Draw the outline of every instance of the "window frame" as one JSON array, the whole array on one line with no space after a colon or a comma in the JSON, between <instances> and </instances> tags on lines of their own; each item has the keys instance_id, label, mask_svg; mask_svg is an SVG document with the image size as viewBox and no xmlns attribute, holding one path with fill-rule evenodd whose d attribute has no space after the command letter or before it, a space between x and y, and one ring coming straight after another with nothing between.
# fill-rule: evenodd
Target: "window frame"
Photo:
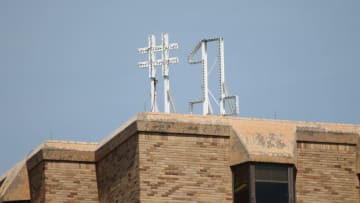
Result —
<instances>
[{"instance_id":1,"label":"window frame","mask_svg":"<svg viewBox=\"0 0 360 203\"><path fill-rule=\"evenodd\" d=\"M289 203L295 203L296 201L296 194L295 190L296 178L296 167L292 164L268 163L270 162L246 162L244 163L231 166L232 174L232 182L233 202L235 203L235 179L235 172L237 167L242 166L242 167L247 166L247 173L249 176L248 181L249 179L249 203L256 203L256 166L272 166L287 167L287 174L288 178L287 179L288 187Z\"/></svg>"}]
</instances>

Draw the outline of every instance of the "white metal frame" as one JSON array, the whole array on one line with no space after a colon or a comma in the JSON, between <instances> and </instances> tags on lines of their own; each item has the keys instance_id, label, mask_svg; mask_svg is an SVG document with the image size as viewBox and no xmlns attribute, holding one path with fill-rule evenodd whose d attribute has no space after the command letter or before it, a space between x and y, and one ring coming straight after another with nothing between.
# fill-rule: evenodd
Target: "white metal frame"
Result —
<instances>
[{"instance_id":1,"label":"white metal frame","mask_svg":"<svg viewBox=\"0 0 360 203\"><path fill-rule=\"evenodd\" d=\"M220 79L219 83L220 91L219 111L221 115L239 115L239 111L238 96L229 96L226 87L225 76L224 53L224 39L221 37L219 38L203 39L198 43L194 49L190 54L188 58L188 64L197 64L202 63L202 99L199 101L193 101L189 103L189 107L190 113L193 113L193 106L196 104L202 103L202 111L204 115L212 114L212 108L209 99L209 92L212 97L213 96L208 88L208 60L207 47L207 43L210 42L218 41L219 53L218 57L219 59ZM193 60L193 58L201 48L201 60ZM230 110L229 114L226 111L226 102Z\"/></svg>"},{"instance_id":2,"label":"white metal frame","mask_svg":"<svg viewBox=\"0 0 360 203\"><path fill-rule=\"evenodd\" d=\"M150 94L151 100L151 112L158 112L157 101L157 91L156 86L157 82L156 75L156 66L162 66L162 73L164 81L164 112L170 113L170 103L175 113L176 111L175 102L171 95L170 89L169 72L169 64L175 64L179 62L178 57L169 57L169 50L178 49L178 43L169 43L169 38L167 33L162 33L162 44L158 46L155 42L155 35L149 35L148 42L149 43L148 47L143 48L139 48L138 51L141 54L148 54L148 61L139 62L138 65L140 68L144 68L149 67L149 76L151 83L151 90ZM158 61L156 58L155 52L162 52L162 58Z\"/></svg>"}]
</instances>

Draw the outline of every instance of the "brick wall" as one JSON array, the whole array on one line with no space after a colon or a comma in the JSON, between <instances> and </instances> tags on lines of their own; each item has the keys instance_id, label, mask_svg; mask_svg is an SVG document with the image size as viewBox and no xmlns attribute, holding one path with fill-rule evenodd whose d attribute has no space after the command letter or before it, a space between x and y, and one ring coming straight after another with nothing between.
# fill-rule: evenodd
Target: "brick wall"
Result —
<instances>
[{"instance_id":1,"label":"brick wall","mask_svg":"<svg viewBox=\"0 0 360 203\"><path fill-rule=\"evenodd\" d=\"M107 203L118 203L122 202L126 203L133 202L139 202L139 191L138 158L138 136L134 135L135 136L131 136L102 158L97 162L97 170L98 186L99 196L100 202Z\"/></svg>"},{"instance_id":2,"label":"brick wall","mask_svg":"<svg viewBox=\"0 0 360 203\"><path fill-rule=\"evenodd\" d=\"M223 202L232 202L232 177L229 165L229 154L228 150L229 144L229 137L192 135L162 134L139 134L140 187L141 189L140 196L141 202L214 202L218 203Z\"/></svg>"},{"instance_id":3,"label":"brick wall","mask_svg":"<svg viewBox=\"0 0 360 203\"><path fill-rule=\"evenodd\" d=\"M304 203L315 202L320 203L356 203L360 201L359 194L359 183L356 174L356 145L348 144L300 142L297 145L297 169L298 169L296 181L296 185L297 203Z\"/></svg>"},{"instance_id":4,"label":"brick wall","mask_svg":"<svg viewBox=\"0 0 360 203\"><path fill-rule=\"evenodd\" d=\"M61 203L72 202L83 202L85 203L98 202L97 185L95 167L95 163L68 162L63 162L55 161L57 162L45 161L45 192L46 190L45 198L46 202L57 202Z\"/></svg>"},{"instance_id":5,"label":"brick wall","mask_svg":"<svg viewBox=\"0 0 360 203\"><path fill-rule=\"evenodd\" d=\"M35 203L41 203L45 202L44 175L44 169L45 167L44 162L41 162L33 168L28 172L29 176L30 193L32 202Z\"/></svg>"},{"instance_id":6,"label":"brick wall","mask_svg":"<svg viewBox=\"0 0 360 203\"><path fill-rule=\"evenodd\" d=\"M296 164L298 170L296 180L296 194L298 203L356 203L360 202L360 189L356 171L360 169L356 167L359 138L359 128L348 125L291 123L279 121L272 121L265 125L262 121L232 120L230 125L224 124L220 120L232 118L222 117L187 116L154 114L145 114L138 117L117 130L96 148L88 148L88 144L56 143L60 148L50 148L46 146L30 158L27 162L31 190L32 202L100 202L104 203L155 202L232 202L232 177L230 165L239 163L230 163L230 157L237 157L241 152L242 159L231 159L237 161L259 161ZM273 142L280 143L287 143L285 155L279 151L273 151ZM258 151L259 146L253 145L267 137L275 139L269 139L266 150ZM230 140L234 130L237 139ZM77 145L81 145L86 148L79 150ZM259 132L265 137L258 136Z\"/></svg>"},{"instance_id":7,"label":"brick wall","mask_svg":"<svg viewBox=\"0 0 360 203\"><path fill-rule=\"evenodd\" d=\"M94 157L94 151L89 147L94 147L94 145L90 143L81 143L53 141L43 143L37 150L36 149L26 163L29 176L29 182L31 193L31 198L32 202L39 203L49 202L60 203L76 202L83 203L93 203L98 202L98 196L96 175Z\"/></svg>"}]
</instances>

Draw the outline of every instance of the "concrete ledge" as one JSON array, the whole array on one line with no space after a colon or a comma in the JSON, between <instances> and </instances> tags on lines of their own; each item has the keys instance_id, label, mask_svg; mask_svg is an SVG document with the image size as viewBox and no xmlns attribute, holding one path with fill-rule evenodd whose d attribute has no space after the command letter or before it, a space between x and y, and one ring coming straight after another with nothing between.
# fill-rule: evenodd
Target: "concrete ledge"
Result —
<instances>
[{"instance_id":1,"label":"concrete ledge","mask_svg":"<svg viewBox=\"0 0 360 203\"><path fill-rule=\"evenodd\" d=\"M149 132L182 134L209 136L222 136L229 137L230 135L231 126L227 125L194 123L184 123L186 122L177 123L169 121L170 122L162 121L143 121L139 120L141 121L137 121L137 130L140 132Z\"/></svg>"},{"instance_id":2,"label":"concrete ledge","mask_svg":"<svg viewBox=\"0 0 360 203\"><path fill-rule=\"evenodd\" d=\"M95 150L96 143L71 142L57 141L47 141L41 145L33 152L32 152L27 161L28 170L30 170L43 161L53 161L76 162L95 162Z\"/></svg>"},{"instance_id":3,"label":"concrete ledge","mask_svg":"<svg viewBox=\"0 0 360 203\"><path fill-rule=\"evenodd\" d=\"M296 157L292 156L290 157L285 154L280 154L276 155L272 154L270 155L251 155L249 159L249 161L256 162L272 163L287 164L292 164L296 165Z\"/></svg>"},{"instance_id":4,"label":"concrete ledge","mask_svg":"<svg viewBox=\"0 0 360 203\"><path fill-rule=\"evenodd\" d=\"M334 131L327 131L323 129L319 128L318 128L297 127L296 132L297 138L297 142L302 142L323 143L343 144L356 145L357 145L359 136L358 133L354 132Z\"/></svg>"},{"instance_id":5,"label":"concrete ledge","mask_svg":"<svg viewBox=\"0 0 360 203\"><path fill-rule=\"evenodd\" d=\"M357 144L359 126L344 124L318 123L290 121L238 118L236 117L210 116L174 114L156 113L140 113L111 134L100 144L95 153L95 160L98 161L124 142L131 136L145 134L155 134L159 135L163 134L168 136L175 135L206 136L229 137L231 140L229 148L230 152L230 165L250 161L266 162L289 163L293 164L296 163L296 142L322 142L338 144Z\"/></svg>"}]
</instances>

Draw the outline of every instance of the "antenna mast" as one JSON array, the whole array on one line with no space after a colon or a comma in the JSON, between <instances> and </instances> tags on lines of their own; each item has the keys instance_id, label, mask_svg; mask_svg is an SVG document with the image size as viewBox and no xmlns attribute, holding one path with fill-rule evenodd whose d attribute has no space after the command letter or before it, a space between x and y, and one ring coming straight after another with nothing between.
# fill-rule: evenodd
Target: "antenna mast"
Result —
<instances>
[{"instance_id":1,"label":"antenna mast","mask_svg":"<svg viewBox=\"0 0 360 203\"><path fill-rule=\"evenodd\" d=\"M202 103L203 107L202 106L203 115L207 115L212 113L212 109L211 105L209 101L209 93L211 93L208 87L208 60L207 47L207 43L210 42L218 41L219 55L218 54L219 62L219 74L220 82L219 80L220 94L219 111L221 115L238 115L239 113L238 96L229 96L226 87L225 77L224 54L224 41L222 37L218 38L206 39L201 40L190 54L188 58L188 64L197 64L202 63L202 100L198 101L193 101L189 103L190 114L193 112L193 106L196 104ZM195 61L192 59L201 48L201 60ZM228 103L228 107L230 111L228 114L226 111L226 102Z\"/></svg>"},{"instance_id":2,"label":"antenna mast","mask_svg":"<svg viewBox=\"0 0 360 203\"><path fill-rule=\"evenodd\" d=\"M149 67L149 76L151 83L151 91L150 95L151 99L151 112L158 112L157 101L157 92L156 85L158 80L156 78L156 66L162 66L162 73L164 81L164 112L170 113L170 103L173 108L173 111L177 112L176 111L175 105L171 95L170 89L169 72L169 64L174 64L179 62L178 57L169 57L169 50L176 49L178 48L178 44L176 43L169 44L169 38L167 33L162 33L162 45L156 45L155 40L155 36L150 34L148 39L149 43L149 46L144 48L139 48L138 51L141 54L148 54L148 61L139 62L138 65L140 68L144 68ZM158 60L156 58L156 52L162 52L162 59Z\"/></svg>"}]
</instances>

